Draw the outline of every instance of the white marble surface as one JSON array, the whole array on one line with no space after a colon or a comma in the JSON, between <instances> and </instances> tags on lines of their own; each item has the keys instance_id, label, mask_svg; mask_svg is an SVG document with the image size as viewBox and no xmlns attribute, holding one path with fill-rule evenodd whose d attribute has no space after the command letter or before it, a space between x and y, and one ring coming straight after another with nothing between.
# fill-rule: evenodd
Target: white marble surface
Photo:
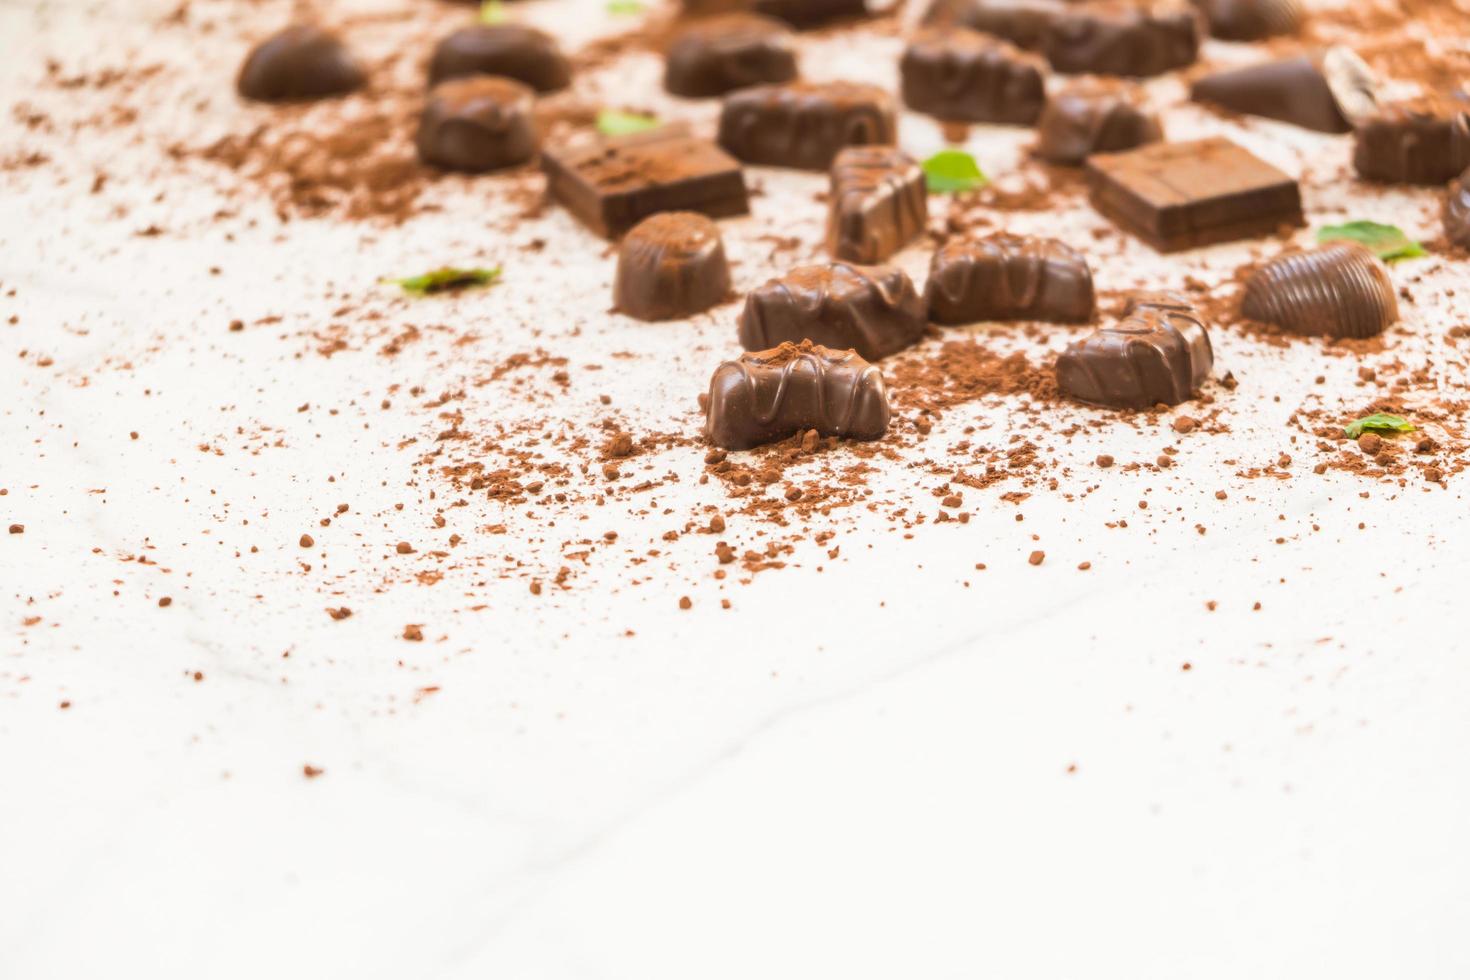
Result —
<instances>
[{"instance_id":1,"label":"white marble surface","mask_svg":"<svg viewBox=\"0 0 1470 980\"><path fill-rule=\"evenodd\" d=\"M26 525L0 545L0 978L894 978L1455 978L1469 975L1470 680L1463 575L1470 553L1463 485L1312 475L1287 419L1298 407L1353 404L1359 364L1430 361L1449 392L1464 386L1464 364L1438 338L1468 317L1462 267L1434 257L1409 270L1417 300L1378 354L1331 358L1314 342L1275 348L1231 332L1216 337L1221 360L1242 382L1220 398L1230 436L1180 439L1163 428L1111 425L1043 443L1082 500L1038 488L1018 507L993 490L966 492L970 524L904 527L861 509L835 521L840 558L806 541L783 570L716 581L706 535L669 543L627 494L548 517L477 498L435 529L436 487L402 443L442 427L405 389L470 387L461 407L472 429L542 412L590 426L604 392L635 431L692 431L693 393L733 345L731 306L688 324L645 326L605 313L611 260L561 212L521 220L482 183L447 181L433 192L457 207L394 227L319 220L277 225L265 200L210 223L233 178L201 163L172 164L162 147L247 128L226 83L248 34L285 20L288 5L196 1L184 25L158 26L172 3L0 5L5 94L50 113L54 132L3 120L5 150L40 148L56 162L0 174L0 526ZM821 179L764 171L753 218L723 224L744 286L790 264L759 239L771 227L818 242ZM1031 424L1013 403L993 398L961 409L872 480L882 506L932 510L932 476L910 464L976 426L1000 442ZM133 127L77 125L105 103L97 93L42 83L48 56L72 72L157 59L167 67L137 99L167 98ZM506 263L505 284L424 307L376 286L378 277L480 254ZM1098 268L1107 287L1232 270L1250 247L1228 247L1164 262L1113 238ZM508 354L540 346L572 357L570 390L522 401L472 379ZM1327 217L1388 217L1420 236L1436 233L1431 191L1374 196L1313 185L1308 204ZM679 447L635 459L635 471L681 477L655 492L671 527L725 498L699 483L700 450ZM1342 168L1346 142L1251 122L1228 128L1287 167ZM531 595L525 577L499 571L508 552L555 573L567 540L620 533L578 568L570 589ZM806 70L831 76L866 72L897 40L810 39ZM537 0L522 16L588 37L608 28L600 5ZM593 97L657 82L657 60L638 55L578 83ZM375 352L399 324L475 325L472 345L432 331L392 361ZM979 128L974 147L998 176L1019 163L1017 134ZM1099 221L1088 211L1002 216L1010 228L1085 231ZM1090 469L1097 451L1147 462L1166 444L1181 448L1171 471ZM349 299L348 350L326 359L314 338ZM1302 458L1286 479L1245 479L1285 450ZM917 153L939 143L932 126L906 117L904 142ZM1169 111L1176 134L1223 124L1182 106ZM710 111L653 97L647 107L707 123ZM730 539L756 545L768 529L731 517ZM453 531L465 539L445 562L427 555ZM553 243L539 258L516 247L539 236ZM425 624L423 644L398 638L408 622ZM420 568L444 572L432 588L409 578ZM436 3L427 33L456 15ZM362 43L389 43L393 18Z\"/></svg>"}]
</instances>

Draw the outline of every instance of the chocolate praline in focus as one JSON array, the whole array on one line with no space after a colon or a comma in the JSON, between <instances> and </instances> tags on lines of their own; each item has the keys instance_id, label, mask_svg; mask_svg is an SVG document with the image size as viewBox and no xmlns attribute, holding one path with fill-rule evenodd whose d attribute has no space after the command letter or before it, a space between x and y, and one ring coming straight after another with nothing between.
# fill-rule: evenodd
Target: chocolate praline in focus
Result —
<instances>
[{"instance_id":1,"label":"chocolate praline in focus","mask_svg":"<svg viewBox=\"0 0 1470 980\"><path fill-rule=\"evenodd\" d=\"M797 76L796 60L788 29L776 20L749 14L730 14L699 22L681 32L671 43L666 54L664 85L669 92L688 98L712 97L755 85L790 81Z\"/></svg>"},{"instance_id":2,"label":"chocolate praline in focus","mask_svg":"<svg viewBox=\"0 0 1470 980\"><path fill-rule=\"evenodd\" d=\"M242 96L253 100L273 102L307 100L346 94L360 87L365 81L365 75L340 40L334 35L314 25L294 25L281 30L253 48L243 65L237 79L237 89Z\"/></svg>"},{"instance_id":3,"label":"chocolate praline in focus","mask_svg":"<svg viewBox=\"0 0 1470 980\"><path fill-rule=\"evenodd\" d=\"M902 99L909 108L943 120L1033 125L1046 101L1042 60L1007 43L963 28L923 30L907 47L900 61Z\"/></svg>"},{"instance_id":4,"label":"chocolate praline in focus","mask_svg":"<svg viewBox=\"0 0 1470 980\"><path fill-rule=\"evenodd\" d=\"M1470 248L1470 169L1467 169L1451 186L1445 199L1442 212L1445 235L1450 242L1463 248Z\"/></svg>"},{"instance_id":5,"label":"chocolate praline in focus","mask_svg":"<svg viewBox=\"0 0 1470 980\"><path fill-rule=\"evenodd\" d=\"M448 169L470 172L483 172L525 163L536 153L538 141L533 114L535 94L530 87L511 79L486 76L474 76L445 81L432 90L420 122L416 142L420 159Z\"/></svg>"},{"instance_id":6,"label":"chocolate praline in focus","mask_svg":"<svg viewBox=\"0 0 1470 980\"><path fill-rule=\"evenodd\" d=\"M692 316L722 302L730 291L730 273L718 226L708 216L692 212L663 212L644 219L627 234L620 245L614 289L614 305L620 312L649 322Z\"/></svg>"},{"instance_id":7,"label":"chocolate praline in focus","mask_svg":"<svg viewBox=\"0 0 1470 980\"><path fill-rule=\"evenodd\" d=\"M1355 242L1334 242L1313 249L1286 253L1265 263L1247 279L1241 305L1241 315L1259 322L1274 324L1296 334L1354 338L1374 337L1399 318L1395 289L1387 266L1370 250Z\"/></svg>"},{"instance_id":8,"label":"chocolate praline in focus","mask_svg":"<svg viewBox=\"0 0 1470 980\"><path fill-rule=\"evenodd\" d=\"M952 239L933 254L925 290L929 321L942 324L959 324L1016 319L1067 322L1087 321L1093 314L1095 299L1091 272L1083 255L1069 246L1056 240L999 233L978 240Z\"/></svg>"},{"instance_id":9,"label":"chocolate praline in focus","mask_svg":"<svg viewBox=\"0 0 1470 980\"><path fill-rule=\"evenodd\" d=\"M865 440L877 439L885 433L891 416L881 371L852 350L833 350L808 342L784 343L773 349L745 353L738 359L720 364L710 382L705 436L715 446L738 451L786 438L800 431L815 429L820 435Z\"/></svg>"},{"instance_id":10,"label":"chocolate praline in focus","mask_svg":"<svg viewBox=\"0 0 1470 980\"><path fill-rule=\"evenodd\" d=\"M1050 21L1043 39L1043 52L1054 70L1063 73L1148 77L1186 66L1196 61L1202 34L1199 14L1188 5L1133 6L1114 3L1083 4L1072 4Z\"/></svg>"},{"instance_id":11,"label":"chocolate praline in focus","mask_svg":"<svg viewBox=\"0 0 1470 980\"><path fill-rule=\"evenodd\" d=\"M1213 350L1203 321L1187 299L1176 293L1162 292L1139 295L1129 303L1121 320L1069 345L1056 361L1056 381L1061 394L1085 403L1119 409L1145 409L1157 404L1175 405L1188 400L1208 376L1213 364Z\"/></svg>"},{"instance_id":12,"label":"chocolate praline in focus","mask_svg":"<svg viewBox=\"0 0 1470 980\"><path fill-rule=\"evenodd\" d=\"M923 232L927 219L927 186L923 170L915 160L892 146L847 147L839 152L832 166L827 247L834 258L870 265L884 261Z\"/></svg>"},{"instance_id":13,"label":"chocolate praline in focus","mask_svg":"<svg viewBox=\"0 0 1470 980\"><path fill-rule=\"evenodd\" d=\"M1141 93L1135 91L1109 90L1077 90L1062 92L1048 99L1037 123L1038 137L1035 152L1044 159L1061 165L1078 165L1094 153L1118 152L1162 140L1163 134L1158 115L1139 104Z\"/></svg>"},{"instance_id":14,"label":"chocolate praline in focus","mask_svg":"<svg viewBox=\"0 0 1470 980\"><path fill-rule=\"evenodd\" d=\"M447 79L479 74L508 77L523 82L539 92L549 92L567 88L571 79L571 65L550 35L531 27L518 24L477 24L454 31L436 45L429 67L429 85L435 85Z\"/></svg>"},{"instance_id":15,"label":"chocolate praline in focus","mask_svg":"<svg viewBox=\"0 0 1470 980\"><path fill-rule=\"evenodd\" d=\"M725 97L719 123L718 143L734 156L748 163L812 170L826 170L842 147L857 145L894 145L896 138L896 115L891 97L880 87L849 82L815 83L796 82L784 85L760 86L735 92Z\"/></svg>"},{"instance_id":16,"label":"chocolate praline in focus","mask_svg":"<svg viewBox=\"0 0 1470 980\"><path fill-rule=\"evenodd\" d=\"M1195 0L1196 5L1204 16L1211 36L1224 40L1239 41L1256 41L1271 37L1295 33L1300 28L1304 15L1300 0Z\"/></svg>"},{"instance_id":17,"label":"chocolate praline in focus","mask_svg":"<svg viewBox=\"0 0 1470 980\"><path fill-rule=\"evenodd\" d=\"M1442 96L1427 96L1386 106L1376 114L1358 124L1355 134L1354 165L1359 174L1368 179L1394 183L1441 184L1455 178L1470 165L1470 100Z\"/></svg>"},{"instance_id":18,"label":"chocolate praline in focus","mask_svg":"<svg viewBox=\"0 0 1470 980\"><path fill-rule=\"evenodd\" d=\"M1353 121L1370 115L1376 106L1376 85L1369 67L1348 48L1336 47L1318 53L1275 60L1221 72L1196 79L1191 88L1191 99L1236 112L1274 119L1319 132L1344 133L1353 130Z\"/></svg>"},{"instance_id":19,"label":"chocolate praline in focus","mask_svg":"<svg viewBox=\"0 0 1470 980\"><path fill-rule=\"evenodd\" d=\"M875 361L916 343L925 329L924 304L908 276L899 269L883 266L875 267L836 262L825 265L800 267L779 278L772 279L748 294L739 322L739 341L746 350L759 350L788 341L794 343L804 340L838 349L851 348L867 359Z\"/></svg>"}]
</instances>

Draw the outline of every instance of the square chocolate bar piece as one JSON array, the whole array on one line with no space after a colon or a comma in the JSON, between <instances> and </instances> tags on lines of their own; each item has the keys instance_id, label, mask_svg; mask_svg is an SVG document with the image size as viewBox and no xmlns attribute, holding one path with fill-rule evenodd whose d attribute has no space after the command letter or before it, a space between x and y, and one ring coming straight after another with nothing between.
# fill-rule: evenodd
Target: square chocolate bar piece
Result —
<instances>
[{"instance_id":1,"label":"square chocolate bar piece","mask_svg":"<svg viewBox=\"0 0 1470 980\"><path fill-rule=\"evenodd\" d=\"M1160 252L1169 252L1274 233L1280 226L1304 224L1298 182L1227 139L1213 138L1181 143L1157 143L1121 153L1093 155L1087 159L1086 173L1093 207L1124 230L1144 240Z\"/></svg>"},{"instance_id":2,"label":"square chocolate bar piece","mask_svg":"<svg viewBox=\"0 0 1470 980\"><path fill-rule=\"evenodd\" d=\"M675 126L627 137L601 138L543 150L542 159L550 195L590 228L609 239L619 237L648 215L668 211L694 211L716 218L749 213L748 198L741 165L713 143L692 137L684 127Z\"/></svg>"}]
</instances>

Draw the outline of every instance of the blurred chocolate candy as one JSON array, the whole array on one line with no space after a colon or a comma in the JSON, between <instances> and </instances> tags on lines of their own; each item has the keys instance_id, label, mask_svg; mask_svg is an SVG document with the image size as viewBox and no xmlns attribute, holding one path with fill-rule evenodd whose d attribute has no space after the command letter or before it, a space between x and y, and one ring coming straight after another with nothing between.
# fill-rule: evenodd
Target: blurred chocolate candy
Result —
<instances>
[{"instance_id":1,"label":"blurred chocolate candy","mask_svg":"<svg viewBox=\"0 0 1470 980\"><path fill-rule=\"evenodd\" d=\"M1044 62L1002 41L962 28L925 30L908 45L900 61L902 99L909 108L943 120L1033 125L1045 101Z\"/></svg>"},{"instance_id":2,"label":"blurred chocolate candy","mask_svg":"<svg viewBox=\"0 0 1470 980\"><path fill-rule=\"evenodd\" d=\"M531 27L519 24L503 23L499 24L478 24L456 30L441 41L434 50L429 69L429 82L431 86L447 79L479 74L508 77L522 82L539 92L555 91L568 87L571 79L571 66L550 35Z\"/></svg>"},{"instance_id":3,"label":"blurred chocolate candy","mask_svg":"<svg viewBox=\"0 0 1470 980\"><path fill-rule=\"evenodd\" d=\"M751 14L729 14L698 22L678 34L667 49L664 82L665 88L671 93L690 98L711 97L759 84L786 82L796 78L797 66L789 30L777 21Z\"/></svg>"},{"instance_id":4,"label":"blurred chocolate candy","mask_svg":"<svg viewBox=\"0 0 1470 980\"><path fill-rule=\"evenodd\" d=\"M1066 165L1080 165L1090 154L1122 151L1162 140L1163 134L1158 115L1141 105L1142 95L1137 90L1118 87L1109 89L1082 89L1062 92L1048 99L1037 124L1038 135L1036 153L1050 162Z\"/></svg>"},{"instance_id":5,"label":"blurred chocolate candy","mask_svg":"<svg viewBox=\"0 0 1470 980\"><path fill-rule=\"evenodd\" d=\"M1275 60L1209 75L1196 80L1191 89L1192 100L1213 104L1235 112L1274 119L1320 132L1343 133L1353 130L1354 121L1371 115L1376 107L1375 82L1370 69L1355 53L1345 47L1335 47L1319 53Z\"/></svg>"},{"instance_id":6,"label":"blurred chocolate candy","mask_svg":"<svg viewBox=\"0 0 1470 980\"><path fill-rule=\"evenodd\" d=\"M358 89L365 81L365 75L340 40L334 35L316 26L307 24L287 27L259 44L250 52L238 76L237 89L242 96L253 100L274 102L308 100L340 95Z\"/></svg>"},{"instance_id":7,"label":"blurred chocolate candy","mask_svg":"<svg viewBox=\"0 0 1470 980\"><path fill-rule=\"evenodd\" d=\"M1094 311L1094 287L1086 259L1072 247L1055 240L1000 233L979 239L953 239L940 248L932 258L925 293L929 321L942 324L957 324L1016 319L1068 322L1088 321Z\"/></svg>"},{"instance_id":8,"label":"blurred chocolate candy","mask_svg":"<svg viewBox=\"0 0 1470 980\"><path fill-rule=\"evenodd\" d=\"M1224 40L1241 41L1256 41L1276 36L1294 34L1300 28L1304 15L1300 0L1195 0L1196 5L1205 17L1210 35Z\"/></svg>"},{"instance_id":9,"label":"blurred chocolate candy","mask_svg":"<svg viewBox=\"0 0 1470 980\"><path fill-rule=\"evenodd\" d=\"M725 97L719 122L718 143L733 156L748 163L826 171L841 148L857 145L894 145L896 138L896 116L892 98L880 87L850 82L811 83L796 82L784 85L759 86L734 92Z\"/></svg>"},{"instance_id":10,"label":"blurred chocolate candy","mask_svg":"<svg viewBox=\"0 0 1470 980\"><path fill-rule=\"evenodd\" d=\"M1355 134L1354 167L1361 176L1374 180L1396 183L1441 184L1455 178L1470 165L1470 102L1462 97L1432 95L1387 105L1357 125Z\"/></svg>"},{"instance_id":11,"label":"blurred chocolate candy","mask_svg":"<svg viewBox=\"0 0 1470 980\"><path fill-rule=\"evenodd\" d=\"M538 142L533 113L535 94L530 87L511 79L486 76L472 76L443 82L433 89L421 118L416 141L419 156L426 162L449 169L470 172L483 172L525 163L536 153Z\"/></svg>"}]
</instances>

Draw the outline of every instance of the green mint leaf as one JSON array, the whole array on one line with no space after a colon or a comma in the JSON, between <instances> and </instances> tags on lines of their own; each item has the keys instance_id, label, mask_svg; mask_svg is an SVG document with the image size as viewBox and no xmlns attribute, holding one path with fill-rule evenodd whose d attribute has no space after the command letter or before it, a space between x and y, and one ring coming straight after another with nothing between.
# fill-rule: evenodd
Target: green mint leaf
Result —
<instances>
[{"instance_id":1,"label":"green mint leaf","mask_svg":"<svg viewBox=\"0 0 1470 980\"><path fill-rule=\"evenodd\" d=\"M619 16L640 14L644 11L645 5L639 0L608 0L606 7L608 13Z\"/></svg>"},{"instance_id":2,"label":"green mint leaf","mask_svg":"<svg viewBox=\"0 0 1470 980\"><path fill-rule=\"evenodd\" d=\"M493 25L502 23L507 19L501 0L483 0L480 9L479 19L482 24Z\"/></svg>"},{"instance_id":3,"label":"green mint leaf","mask_svg":"<svg viewBox=\"0 0 1470 980\"><path fill-rule=\"evenodd\" d=\"M605 110L598 113L596 124L598 131L609 136L622 136L646 131L658 128L661 124L659 120L653 116L610 110Z\"/></svg>"},{"instance_id":4,"label":"green mint leaf","mask_svg":"<svg viewBox=\"0 0 1470 980\"><path fill-rule=\"evenodd\" d=\"M932 193L952 193L970 190L983 186L989 182L971 154L957 149L945 149L924 160L921 166L926 176L927 189Z\"/></svg>"},{"instance_id":5,"label":"green mint leaf","mask_svg":"<svg viewBox=\"0 0 1470 980\"><path fill-rule=\"evenodd\" d=\"M1395 226L1369 221L1355 221L1344 224L1324 227L1317 232L1318 243L1346 240L1357 242L1367 247L1385 261L1389 261L1422 256L1427 254L1420 244L1409 239L1405 233Z\"/></svg>"},{"instance_id":6,"label":"green mint leaf","mask_svg":"<svg viewBox=\"0 0 1470 980\"><path fill-rule=\"evenodd\" d=\"M1395 415L1382 413L1375 413L1352 422L1344 428L1345 435L1351 439L1356 439L1365 431L1397 433L1415 431L1415 426L1403 418Z\"/></svg>"},{"instance_id":7,"label":"green mint leaf","mask_svg":"<svg viewBox=\"0 0 1470 980\"><path fill-rule=\"evenodd\" d=\"M400 287L408 294L419 296L492 284L500 278L501 267L475 268L464 269L452 267L444 267L416 276L384 280Z\"/></svg>"}]
</instances>

